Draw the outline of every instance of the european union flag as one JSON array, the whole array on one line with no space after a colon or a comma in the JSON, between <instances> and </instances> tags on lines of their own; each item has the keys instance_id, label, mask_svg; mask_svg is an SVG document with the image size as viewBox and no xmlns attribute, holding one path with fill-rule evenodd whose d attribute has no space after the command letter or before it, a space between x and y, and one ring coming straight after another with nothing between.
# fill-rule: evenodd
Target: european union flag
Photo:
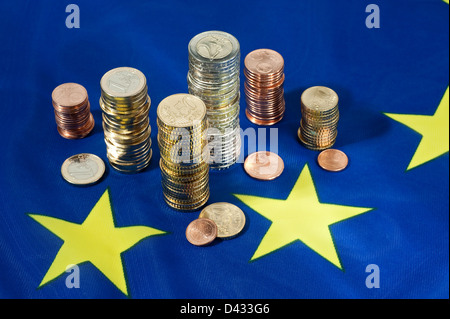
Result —
<instances>
[{"instance_id":1,"label":"european union flag","mask_svg":"<svg viewBox=\"0 0 450 319\"><path fill-rule=\"evenodd\" d=\"M448 1L436 0L312 1L135 1L19 1L1 2L0 37L1 156L0 175L0 298L290 299L319 298L449 298L449 16ZM207 203L228 202L242 208L247 222L239 236L228 240L217 239L207 247L197 247L186 241L186 227L201 211L183 213L170 208L163 200L157 140L156 107L168 95L187 92L188 43L197 33L219 29L234 35L241 45L241 70L240 125L243 131L254 130L256 139L243 138L243 159L257 143L259 148L275 149L286 165L280 177L270 181L259 181L247 175L241 162L224 171L210 171L210 197ZM125 65L144 72L152 104L149 112L153 155L149 167L137 174L122 174L108 165L99 102L101 77L107 70ZM262 48L274 49L284 57L286 111L283 120L270 127L256 126L245 117L243 58L251 51ZM317 164L318 151L306 149L296 137L301 118L300 97L304 90L315 85L330 87L339 95L339 124L335 148L347 153L349 164L342 172L327 172ZM68 140L58 135L51 99L52 89L65 82L79 83L87 89L96 126L84 139ZM66 158L79 153L94 153L106 163L105 176L95 185L80 187L65 182L59 169ZM181 308L180 313L205 309Z\"/></svg>"}]
</instances>

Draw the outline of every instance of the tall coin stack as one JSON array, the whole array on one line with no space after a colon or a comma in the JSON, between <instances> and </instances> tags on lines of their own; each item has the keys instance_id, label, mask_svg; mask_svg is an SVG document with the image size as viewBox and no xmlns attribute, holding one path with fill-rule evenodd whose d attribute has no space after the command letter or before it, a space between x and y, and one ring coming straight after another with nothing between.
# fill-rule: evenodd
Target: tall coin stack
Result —
<instances>
[{"instance_id":1,"label":"tall coin stack","mask_svg":"<svg viewBox=\"0 0 450 319\"><path fill-rule=\"evenodd\" d=\"M210 167L214 169L226 169L236 162L240 154L241 142L239 120L240 82L239 78L240 66L240 45L236 38L227 33L219 31L208 31L199 34L192 38L188 45L189 57L189 70L187 78L189 93L198 97L206 104L209 125L208 136L208 147L210 151Z\"/></svg>"},{"instance_id":2,"label":"tall coin stack","mask_svg":"<svg viewBox=\"0 0 450 319\"><path fill-rule=\"evenodd\" d=\"M94 128L95 122L90 111L90 105L87 91L82 85L75 83L64 83L55 88L52 93L52 102L54 109L55 119L58 131L61 136L68 139L78 139L87 136L92 130Z\"/></svg>"},{"instance_id":3,"label":"tall coin stack","mask_svg":"<svg viewBox=\"0 0 450 319\"><path fill-rule=\"evenodd\" d=\"M285 110L285 105L283 84L285 79L284 70L284 59L278 52L268 49L259 49L251 52L247 55L244 61L244 74L246 78L244 85L247 106L246 111L247 118L252 122L258 125L272 125L278 122L283 118Z\"/></svg>"},{"instance_id":4,"label":"tall coin stack","mask_svg":"<svg viewBox=\"0 0 450 319\"><path fill-rule=\"evenodd\" d=\"M100 105L103 112L103 121L104 137L107 148L107 157L112 167L121 172L128 173L134 173L142 170L149 164L152 154L150 134L151 130L149 123L149 111L151 102L148 93L146 78L142 72L136 69L128 67L120 67L111 70L104 74L100 82L101 86L101 92Z\"/></svg>"},{"instance_id":5,"label":"tall coin stack","mask_svg":"<svg viewBox=\"0 0 450 319\"><path fill-rule=\"evenodd\" d=\"M339 118L338 101L338 95L332 89L321 86L315 86L304 91L301 97L301 111L302 117L300 123L300 127L298 131L298 136L303 145L309 149L316 150L323 150L329 148L334 145L337 135L337 127Z\"/></svg>"},{"instance_id":6,"label":"tall coin stack","mask_svg":"<svg viewBox=\"0 0 450 319\"><path fill-rule=\"evenodd\" d=\"M208 123L206 113L206 107L203 101L197 97L189 94L174 94L162 100L157 109L158 141L161 156L160 163L163 193L166 203L174 209L188 211L198 209L206 203L209 197L209 168L208 159L209 155L205 147L207 143L206 132Z\"/></svg>"}]
</instances>

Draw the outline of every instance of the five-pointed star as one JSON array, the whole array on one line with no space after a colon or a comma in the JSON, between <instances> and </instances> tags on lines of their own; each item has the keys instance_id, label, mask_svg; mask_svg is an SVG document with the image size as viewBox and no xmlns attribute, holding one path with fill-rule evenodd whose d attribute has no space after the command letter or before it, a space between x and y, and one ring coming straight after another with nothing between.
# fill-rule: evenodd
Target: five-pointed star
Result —
<instances>
[{"instance_id":1,"label":"five-pointed star","mask_svg":"<svg viewBox=\"0 0 450 319\"><path fill-rule=\"evenodd\" d=\"M422 138L418 147L407 168L409 170L433 159L449 151L449 89L448 87L434 115L395 114L385 113L389 117L407 126L422 135Z\"/></svg>"},{"instance_id":2,"label":"five-pointed star","mask_svg":"<svg viewBox=\"0 0 450 319\"><path fill-rule=\"evenodd\" d=\"M271 221L272 223L269 229L260 243L251 260L256 259L298 240L302 241L306 245L339 268L342 269L333 241L329 226L333 224L357 215L370 211L372 208L355 207L320 203L316 192L311 174L307 165L305 165L294 187L286 200L282 200L245 195L234 195L251 208Z\"/></svg>"},{"instance_id":3,"label":"five-pointed star","mask_svg":"<svg viewBox=\"0 0 450 319\"><path fill-rule=\"evenodd\" d=\"M146 237L166 233L150 227L144 226L115 227L111 207L108 188L96 204L82 224L78 224L47 216L31 214L28 215L34 219L64 241L64 243L57 254L54 260L39 286L40 287L57 277L65 272L67 266L74 265L89 261L97 268L119 289L126 295L128 294L121 255L121 253L127 250Z\"/></svg>"}]
</instances>

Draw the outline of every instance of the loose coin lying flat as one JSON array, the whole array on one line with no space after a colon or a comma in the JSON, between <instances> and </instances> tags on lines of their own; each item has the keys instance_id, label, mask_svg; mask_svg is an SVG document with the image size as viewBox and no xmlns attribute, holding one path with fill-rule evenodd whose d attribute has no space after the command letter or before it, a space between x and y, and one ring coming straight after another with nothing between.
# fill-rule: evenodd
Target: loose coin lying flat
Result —
<instances>
[{"instance_id":1,"label":"loose coin lying flat","mask_svg":"<svg viewBox=\"0 0 450 319\"><path fill-rule=\"evenodd\" d=\"M335 149L328 149L321 152L318 156L317 160L319 165L324 169L328 171L336 172L341 171L347 167L348 163L348 159L347 155L343 152L339 150Z\"/></svg>"},{"instance_id":2,"label":"loose coin lying flat","mask_svg":"<svg viewBox=\"0 0 450 319\"><path fill-rule=\"evenodd\" d=\"M205 218L213 220L217 226L218 230L217 237L221 238L225 238L232 237L236 235L241 232L245 225L246 220L243 211L238 207L232 204L224 202L217 202L209 205L202 210L198 218Z\"/></svg>"},{"instance_id":3,"label":"loose coin lying flat","mask_svg":"<svg viewBox=\"0 0 450 319\"><path fill-rule=\"evenodd\" d=\"M200 218L202 219L197 219L193 221L187 226L186 233L186 237L188 241L192 244L197 246L201 246L206 245L212 242L217 236L217 232L218 230L216 224L212 220L205 218Z\"/></svg>"},{"instance_id":4,"label":"loose coin lying flat","mask_svg":"<svg viewBox=\"0 0 450 319\"><path fill-rule=\"evenodd\" d=\"M247 157L244 163L244 168L247 173L252 177L256 179L263 180L272 180L280 176L284 169L284 163L282 159L276 154L268 151L260 151L251 154Z\"/></svg>"},{"instance_id":5,"label":"loose coin lying flat","mask_svg":"<svg viewBox=\"0 0 450 319\"><path fill-rule=\"evenodd\" d=\"M81 185L87 185L92 184L98 181L103 175L105 171L105 165L102 159L95 155L86 153L81 153L70 157L64 161L61 167L61 173L64 179L68 182L72 184Z\"/></svg>"}]
</instances>

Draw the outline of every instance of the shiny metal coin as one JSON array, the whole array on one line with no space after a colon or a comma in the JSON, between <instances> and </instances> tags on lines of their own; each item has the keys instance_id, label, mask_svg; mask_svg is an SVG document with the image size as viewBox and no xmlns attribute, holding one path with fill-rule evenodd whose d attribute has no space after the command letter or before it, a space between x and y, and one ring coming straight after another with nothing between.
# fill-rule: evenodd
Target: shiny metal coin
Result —
<instances>
[{"instance_id":1,"label":"shiny metal coin","mask_svg":"<svg viewBox=\"0 0 450 319\"><path fill-rule=\"evenodd\" d=\"M284 163L282 159L277 154L267 151L259 151L249 155L244 162L244 168L247 173L252 177L259 180L272 180L280 176L284 169Z\"/></svg>"},{"instance_id":2,"label":"shiny metal coin","mask_svg":"<svg viewBox=\"0 0 450 319\"><path fill-rule=\"evenodd\" d=\"M348 163L348 159L347 155L343 152L339 150L335 149L328 149L323 151L319 154L317 159L319 166L328 171L335 172L342 171L347 167Z\"/></svg>"},{"instance_id":3,"label":"shiny metal coin","mask_svg":"<svg viewBox=\"0 0 450 319\"><path fill-rule=\"evenodd\" d=\"M241 232L245 225L246 221L245 215L241 209L235 205L230 203L222 202L218 202L209 205L202 210L198 218L207 218L213 220L217 226L218 230L217 237L222 238L226 238L233 237L237 235Z\"/></svg>"},{"instance_id":4,"label":"shiny metal coin","mask_svg":"<svg viewBox=\"0 0 450 319\"><path fill-rule=\"evenodd\" d=\"M198 219L191 222L188 226L186 230L186 237L189 242L194 245L199 246L203 246L208 244L212 242L217 236L217 227L215 223L211 220L206 218Z\"/></svg>"},{"instance_id":5,"label":"shiny metal coin","mask_svg":"<svg viewBox=\"0 0 450 319\"><path fill-rule=\"evenodd\" d=\"M105 165L102 159L95 155L87 153L81 153L70 157L64 161L61 167L61 173L63 178L68 182L72 184L79 185L87 185L92 184L98 181L103 175L105 171Z\"/></svg>"}]
</instances>

